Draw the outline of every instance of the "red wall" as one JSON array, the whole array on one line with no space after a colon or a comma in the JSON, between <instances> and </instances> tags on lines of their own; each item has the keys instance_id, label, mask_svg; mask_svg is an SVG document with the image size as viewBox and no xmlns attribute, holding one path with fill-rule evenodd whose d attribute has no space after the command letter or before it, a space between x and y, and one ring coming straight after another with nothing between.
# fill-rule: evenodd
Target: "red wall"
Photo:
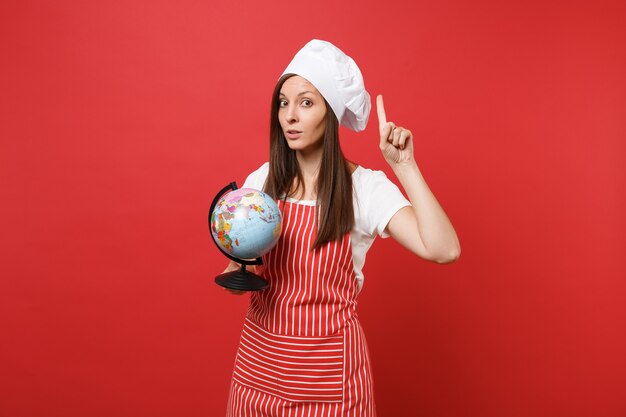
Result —
<instances>
[{"instance_id":1,"label":"red wall","mask_svg":"<svg viewBox=\"0 0 626 417\"><path fill-rule=\"evenodd\" d=\"M248 297L231 296L212 282L227 263L210 241L205 217L212 196L229 181L239 181L266 160L270 91L294 53L311 38L330 40L357 59L372 95L383 92L389 119L411 128L416 138L416 158L430 186L455 225L462 244L461 260L443 267L420 260L391 240L377 240L367 259L360 311L372 354L379 416L625 416L626 408L625 160L626 156L626 7L624 2L390 1L380 2L290 2L270 7L269 2L151 1L4 1L0 6L0 167L1 173L0 416L221 416L225 410L227 391ZM343 149L350 159L393 176L379 153L376 122L360 135L342 131Z\"/></svg>"}]
</instances>

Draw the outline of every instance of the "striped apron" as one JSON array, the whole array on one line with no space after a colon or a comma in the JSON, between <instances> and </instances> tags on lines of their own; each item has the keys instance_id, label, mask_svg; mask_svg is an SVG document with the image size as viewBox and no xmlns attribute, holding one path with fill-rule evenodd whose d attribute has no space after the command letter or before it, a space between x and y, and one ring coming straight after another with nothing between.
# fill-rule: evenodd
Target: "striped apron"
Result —
<instances>
[{"instance_id":1,"label":"striped apron","mask_svg":"<svg viewBox=\"0 0 626 417\"><path fill-rule=\"evenodd\" d=\"M227 408L227 417L300 416L315 417L319 416L372 417L376 416L369 355L364 335L356 315L357 283L353 267L349 232L340 241L330 242L315 252L309 251L315 239L315 206L279 201L278 205L283 213L283 230L276 246L263 257L264 265L258 270L270 283L267 290L252 293L237 353Z\"/></svg>"}]
</instances>

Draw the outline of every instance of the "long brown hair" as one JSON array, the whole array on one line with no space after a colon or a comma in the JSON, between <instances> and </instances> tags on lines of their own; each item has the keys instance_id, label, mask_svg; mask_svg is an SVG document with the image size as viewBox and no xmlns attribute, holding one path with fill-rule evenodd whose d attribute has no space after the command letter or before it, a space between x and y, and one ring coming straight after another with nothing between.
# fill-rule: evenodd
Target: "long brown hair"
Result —
<instances>
[{"instance_id":1,"label":"long brown hair","mask_svg":"<svg viewBox=\"0 0 626 417\"><path fill-rule=\"evenodd\" d=\"M348 232L352 230L354 222L352 178L349 165L341 150L339 142L339 123L328 103L324 100L327 109L325 130L323 140L322 158L316 185L317 204L315 217L317 233L313 246L314 251L328 242L341 239ZM296 152L289 147L278 119L279 101L280 91L284 82L294 74L285 74L279 80L274 90L271 103L269 172L264 187L264 191L275 199L287 197L293 189L297 190L300 185L304 188L303 177L296 156Z\"/></svg>"}]
</instances>

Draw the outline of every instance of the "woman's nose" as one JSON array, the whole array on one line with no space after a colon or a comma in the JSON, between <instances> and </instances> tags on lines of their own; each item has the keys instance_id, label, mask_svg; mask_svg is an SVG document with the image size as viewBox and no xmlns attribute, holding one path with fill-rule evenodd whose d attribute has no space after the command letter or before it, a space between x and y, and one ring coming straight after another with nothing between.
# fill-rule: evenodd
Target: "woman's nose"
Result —
<instances>
[{"instance_id":1,"label":"woman's nose","mask_svg":"<svg viewBox=\"0 0 626 417\"><path fill-rule=\"evenodd\" d=\"M287 122L292 123L296 122L298 120L298 116L296 107L294 106L289 105L286 110L287 110L285 115Z\"/></svg>"}]
</instances>

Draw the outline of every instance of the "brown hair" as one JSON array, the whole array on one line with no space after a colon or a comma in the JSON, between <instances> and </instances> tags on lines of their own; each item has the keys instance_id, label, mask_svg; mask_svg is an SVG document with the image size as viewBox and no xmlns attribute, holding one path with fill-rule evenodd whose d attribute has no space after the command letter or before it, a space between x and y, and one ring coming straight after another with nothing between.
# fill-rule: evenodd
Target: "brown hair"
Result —
<instances>
[{"instance_id":1,"label":"brown hair","mask_svg":"<svg viewBox=\"0 0 626 417\"><path fill-rule=\"evenodd\" d=\"M328 242L340 239L353 228L354 221L352 178L348 162L342 153L339 142L339 123L328 103L324 100L327 109L325 130L323 140L322 160L316 185L317 201L315 221L316 221L317 233L313 246L314 251ZM264 191L275 199L285 198L301 186L305 187L301 171L297 160L295 151L289 147L278 119L279 101L279 96L283 83L294 74L285 74L279 80L273 92L271 103L269 171L264 187Z\"/></svg>"}]
</instances>

